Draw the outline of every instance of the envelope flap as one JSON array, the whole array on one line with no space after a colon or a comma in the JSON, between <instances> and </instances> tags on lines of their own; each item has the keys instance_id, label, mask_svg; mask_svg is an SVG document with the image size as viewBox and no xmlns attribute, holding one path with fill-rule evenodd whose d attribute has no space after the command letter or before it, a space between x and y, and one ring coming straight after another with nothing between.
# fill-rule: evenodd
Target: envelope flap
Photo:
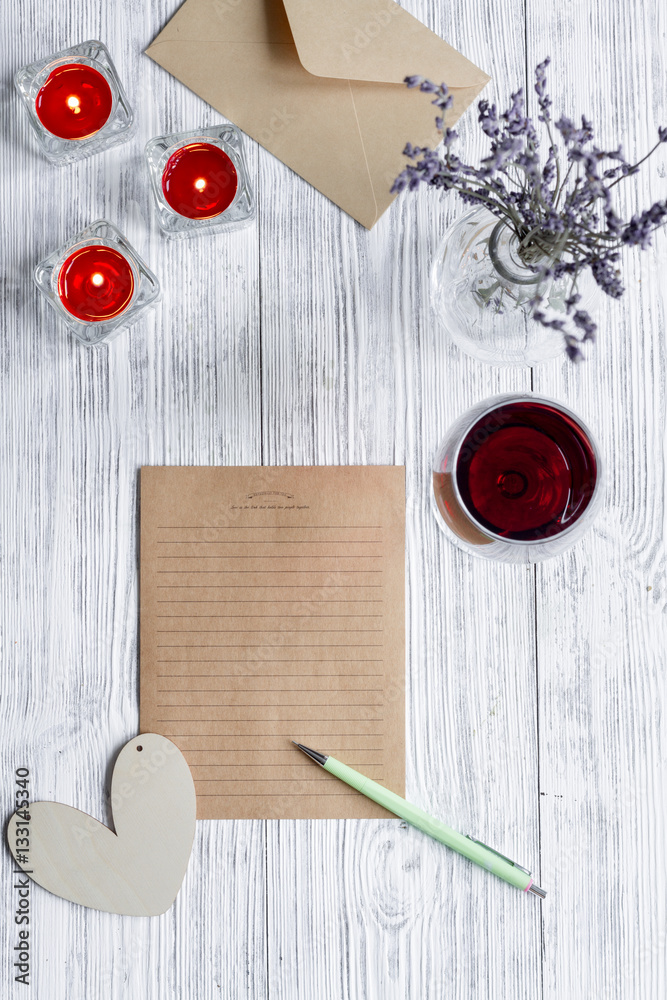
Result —
<instances>
[{"instance_id":1,"label":"envelope flap","mask_svg":"<svg viewBox=\"0 0 667 1000\"><path fill-rule=\"evenodd\" d=\"M186 0L152 43L147 50L152 55L157 49L169 43L178 45L199 40L206 42L235 43L264 47L268 45L291 46L293 42L290 26L282 0Z\"/></svg>"},{"instance_id":2,"label":"envelope flap","mask_svg":"<svg viewBox=\"0 0 667 1000\"><path fill-rule=\"evenodd\" d=\"M452 88L482 87L490 79L486 74L392 0L283 0L300 61L307 71L316 76L402 84L405 76L419 74Z\"/></svg>"}]
</instances>

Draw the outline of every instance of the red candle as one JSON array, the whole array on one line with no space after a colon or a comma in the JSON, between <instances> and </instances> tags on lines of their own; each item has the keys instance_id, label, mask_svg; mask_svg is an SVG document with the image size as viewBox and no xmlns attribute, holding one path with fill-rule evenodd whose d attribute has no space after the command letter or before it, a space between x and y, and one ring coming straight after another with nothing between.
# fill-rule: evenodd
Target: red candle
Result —
<instances>
[{"instance_id":1,"label":"red candle","mask_svg":"<svg viewBox=\"0 0 667 1000\"><path fill-rule=\"evenodd\" d=\"M124 311L132 300L135 285L133 271L127 258L115 248L102 245L91 245L75 249L62 264L58 277L58 294L64 307L78 319L87 322L98 322L112 319Z\"/></svg>"},{"instance_id":2,"label":"red candle","mask_svg":"<svg viewBox=\"0 0 667 1000\"><path fill-rule=\"evenodd\" d=\"M237 171L230 157L219 146L202 142L194 142L181 147L169 157L162 176L162 188L165 199L173 210L187 218L194 219L207 219L215 217L225 211L233 201L236 194L238 183Z\"/></svg>"},{"instance_id":3,"label":"red candle","mask_svg":"<svg viewBox=\"0 0 667 1000\"><path fill-rule=\"evenodd\" d=\"M36 111L40 121L49 132L61 138L73 140L87 138L101 129L110 117L113 103L112 91L105 77L96 68L83 64L73 63L57 67L51 72L36 96Z\"/></svg>"}]
</instances>

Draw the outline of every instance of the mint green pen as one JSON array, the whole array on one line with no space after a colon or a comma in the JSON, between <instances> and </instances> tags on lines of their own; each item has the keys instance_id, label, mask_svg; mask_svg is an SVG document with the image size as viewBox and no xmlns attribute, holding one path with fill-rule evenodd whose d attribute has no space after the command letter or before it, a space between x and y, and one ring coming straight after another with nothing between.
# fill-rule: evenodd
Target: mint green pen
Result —
<instances>
[{"instance_id":1,"label":"mint green pen","mask_svg":"<svg viewBox=\"0 0 667 1000\"><path fill-rule=\"evenodd\" d=\"M332 757L313 750L301 744L291 741L304 753L330 773L405 821L521 890L535 894L543 900L547 893L534 883L529 871L470 836L463 836L388 789Z\"/></svg>"}]
</instances>

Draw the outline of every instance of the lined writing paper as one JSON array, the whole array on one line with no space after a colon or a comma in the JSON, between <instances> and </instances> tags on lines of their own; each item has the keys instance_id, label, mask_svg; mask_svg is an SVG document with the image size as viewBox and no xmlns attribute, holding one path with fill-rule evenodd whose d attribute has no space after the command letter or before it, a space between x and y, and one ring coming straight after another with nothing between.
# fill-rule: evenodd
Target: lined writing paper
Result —
<instances>
[{"instance_id":1,"label":"lined writing paper","mask_svg":"<svg viewBox=\"0 0 667 1000\"><path fill-rule=\"evenodd\" d=\"M339 758L402 795L404 788L404 469L400 467L325 467L251 468L145 467L141 473L140 627L141 631L141 731L164 734L179 746L191 767L197 791L199 818L359 818L386 815L380 808L307 760L291 743L292 739Z\"/></svg>"}]
</instances>

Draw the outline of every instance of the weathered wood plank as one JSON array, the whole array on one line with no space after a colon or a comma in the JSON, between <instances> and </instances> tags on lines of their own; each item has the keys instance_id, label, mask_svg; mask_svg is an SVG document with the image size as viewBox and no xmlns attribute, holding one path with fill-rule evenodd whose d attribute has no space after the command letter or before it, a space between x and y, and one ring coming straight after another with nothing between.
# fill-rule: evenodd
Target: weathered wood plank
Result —
<instances>
[{"instance_id":1,"label":"weathered wood plank","mask_svg":"<svg viewBox=\"0 0 667 1000\"><path fill-rule=\"evenodd\" d=\"M4 281L0 465L2 469L1 552L6 585L2 589L3 654L1 722L3 802L13 802L13 768L29 765L34 798L56 798L109 821L105 791L117 751L138 730L137 587L138 469L142 464L257 463L261 460L257 227L231 236L168 244L153 219L142 151L151 135L217 121L211 110L140 53L178 4L90 6L71 0L54 20L48 5L28 2L2 7L6 72L86 37L100 37L109 45L138 116L138 131L131 143L61 170L41 159L33 148L23 114L7 82L7 114L1 144ZM172 912L152 920L129 920L82 909L34 888L34 995L53 998L199 996L265 996L265 845L263 823L199 824L187 880ZM161 278L164 299L156 312L106 348L85 349L60 327L31 284L31 267L64 239L103 215L122 229ZM1 934L2 994L9 996L14 924L6 920ZM251 171L256 174L256 156L250 149Z\"/></svg>"},{"instance_id":2,"label":"weathered wood plank","mask_svg":"<svg viewBox=\"0 0 667 1000\"><path fill-rule=\"evenodd\" d=\"M286 193L262 222L262 333L264 461L271 462L405 462L407 467L407 589L409 607L406 685L407 731L407 793L413 800L521 860L539 865L532 570L488 565L458 553L440 533L429 506L430 460L448 426L467 406L500 390L529 387L529 372L495 372L459 355L435 325L428 307L429 265L438 240L461 206L438 202L430 191L403 197L369 235L309 188L289 182L287 170L274 160L260 159L261 187ZM350 998L534 996L540 989L540 908L410 829L390 820L365 824L269 823L269 996L291 1000L321 995ZM457 5L452 10L410 3L413 11L495 76L500 94L507 92L507 80L523 74L523 60L514 40L523 36L522 5ZM480 151L470 115L460 125L465 149Z\"/></svg>"},{"instance_id":3,"label":"weathered wood plank","mask_svg":"<svg viewBox=\"0 0 667 1000\"><path fill-rule=\"evenodd\" d=\"M598 307L601 335L596 358L577 373L557 362L534 372L534 389L570 403L598 432L610 465L609 503L593 533L568 555L530 571L468 559L442 538L427 505L430 459L447 427L469 405L496 392L530 387L529 372L495 371L464 358L446 342L428 312L428 267L444 226L462 210L425 192L403 198L369 235L276 161L248 143L260 203L257 227L226 239L166 244L153 221L140 150L152 134L218 121L216 114L140 54L178 5L122 3L98 9L68 0L57 21L41 0L22 0L1 10L7 74L35 58L91 36L108 43L140 116L133 143L60 171L39 158L6 80L8 115L0 142L3 261L0 446L3 657L0 712L3 801L12 802L14 767L31 766L33 795L70 803L109 820L104 790L117 749L137 731L136 472L141 463L405 462L407 469L407 792L421 805L536 869L542 842L543 928L536 900L527 900L399 823L199 823L191 867L173 912L147 922L86 911L34 890L34 993L54 998L195 996L272 998L531 997L542 995L541 946L544 939L543 996L638 997L661 1000L665 993L665 930L664 575L665 293L661 286L667 250L629 262L626 300ZM529 66L550 51L559 66L551 79L566 112L587 111L608 137L642 151L665 120L664 12L656 0L640 10L626 4L528 6ZM159 311L106 349L88 351L67 337L32 288L29 270L44 253L102 214L119 225L160 275L165 292ZM412 0L404 5L491 73L500 100L524 77L524 11L519 0L467 5ZM470 114L460 125L464 149L473 157L482 149ZM0 937L3 977L11 965L14 925L6 920ZM641 199L661 194L657 168Z\"/></svg>"},{"instance_id":4,"label":"weathered wood plank","mask_svg":"<svg viewBox=\"0 0 667 1000\"><path fill-rule=\"evenodd\" d=\"M583 416L598 436L608 470L607 504L592 533L564 557L541 565L537 571L541 821L544 880L554 890L544 906L544 998L584 995L599 1000L627 995L657 1000L666 990L665 895L665 700L664 651L667 639L664 588L665 285L665 234L660 235L656 251L628 256L622 263L627 293L619 304L602 296L595 308L600 337L593 358L577 370L557 362L535 371L535 389L565 402ZM641 156L655 143L657 126L667 120L665 83L665 11L656 1L637 9L633 4L603 2L593 7L577 4L552 9L530 3L528 24L529 66L551 53L550 78L556 112L591 117L600 146L614 149L620 140L628 157ZM664 195L665 147L639 177L624 181L624 205L641 209Z\"/></svg>"}]
</instances>

